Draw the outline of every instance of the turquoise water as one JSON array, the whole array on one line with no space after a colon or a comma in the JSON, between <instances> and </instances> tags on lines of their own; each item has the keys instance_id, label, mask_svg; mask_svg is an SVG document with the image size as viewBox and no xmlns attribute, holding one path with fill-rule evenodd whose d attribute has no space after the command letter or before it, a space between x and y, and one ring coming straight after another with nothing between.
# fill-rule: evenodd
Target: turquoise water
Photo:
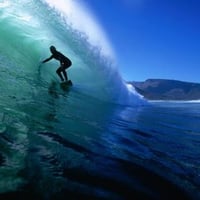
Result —
<instances>
[{"instance_id":1,"label":"turquoise water","mask_svg":"<svg viewBox=\"0 0 200 200\"><path fill-rule=\"evenodd\" d=\"M132 199L199 199L199 156L200 108L199 103L147 102L123 81L110 55L105 55L101 48L94 45L89 39L86 32L74 29L68 15L64 15L59 9L55 9L48 1L17 1L0 1L0 84L1 88L0 105L0 199ZM49 47L52 43L72 60L73 65L68 71L68 75L73 82L73 87L63 90L60 86L59 79L55 73L58 63L53 61L43 65L39 65L40 61L49 56Z\"/></svg>"}]
</instances>

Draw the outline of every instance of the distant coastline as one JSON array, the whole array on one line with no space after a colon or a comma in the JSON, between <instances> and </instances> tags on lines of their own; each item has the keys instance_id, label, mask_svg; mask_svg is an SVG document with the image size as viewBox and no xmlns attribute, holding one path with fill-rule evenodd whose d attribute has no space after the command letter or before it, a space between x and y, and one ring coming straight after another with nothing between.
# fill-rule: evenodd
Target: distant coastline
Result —
<instances>
[{"instance_id":1,"label":"distant coastline","mask_svg":"<svg viewBox=\"0 0 200 200\"><path fill-rule=\"evenodd\" d=\"M148 80L142 82L134 81L128 81L126 82L134 86L137 92L145 97L146 99L151 100L161 100L182 101L192 101L197 102L200 98L200 83L196 83L180 81L179 80L159 79L146 79Z\"/></svg>"}]
</instances>

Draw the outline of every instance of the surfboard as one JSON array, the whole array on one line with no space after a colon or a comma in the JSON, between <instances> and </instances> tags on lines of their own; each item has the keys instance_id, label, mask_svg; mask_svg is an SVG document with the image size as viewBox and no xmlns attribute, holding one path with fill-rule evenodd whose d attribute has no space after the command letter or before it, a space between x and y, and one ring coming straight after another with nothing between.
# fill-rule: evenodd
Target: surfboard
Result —
<instances>
[{"instance_id":1,"label":"surfboard","mask_svg":"<svg viewBox=\"0 0 200 200\"><path fill-rule=\"evenodd\" d=\"M71 80L70 80L60 83L61 88L65 90L69 88L69 87L73 85Z\"/></svg>"}]
</instances>

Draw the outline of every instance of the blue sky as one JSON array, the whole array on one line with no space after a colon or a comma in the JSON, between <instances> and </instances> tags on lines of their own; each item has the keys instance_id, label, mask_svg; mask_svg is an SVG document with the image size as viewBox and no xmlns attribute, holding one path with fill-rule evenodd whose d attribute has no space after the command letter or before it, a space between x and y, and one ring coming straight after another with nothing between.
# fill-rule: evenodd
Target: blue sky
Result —
<instances>
[{"instance_id":1,"label":"blue sky","mask_svg":"<svg viewBox=\"0 0 200 200\"><path fill-rule=\"evenodd\" d=\"M157 78L172 79L193 82L200 82L200 0L84 0L103 28L106 33L111 44L116 52L118 65L119 70L125 80L143 81L149 78Z\"/></svg>"}]
</instances>

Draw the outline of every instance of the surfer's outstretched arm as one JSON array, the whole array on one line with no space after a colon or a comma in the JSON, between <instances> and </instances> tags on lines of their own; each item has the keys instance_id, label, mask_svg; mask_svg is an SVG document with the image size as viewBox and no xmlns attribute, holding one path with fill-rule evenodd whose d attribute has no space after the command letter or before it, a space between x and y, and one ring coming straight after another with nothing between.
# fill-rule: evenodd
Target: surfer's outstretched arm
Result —
<instances>
[{"instance_id":1,"label":"surfer's outstretched arm","mask_svg":"<svg viewBox=\"0 0 200 200\"><path fill-rule=\"evenodd\" d=\"M49 60L53 59L53 55L48 58L42 61L42 63L48 62Z\"/></svg>"}]
</instances>

